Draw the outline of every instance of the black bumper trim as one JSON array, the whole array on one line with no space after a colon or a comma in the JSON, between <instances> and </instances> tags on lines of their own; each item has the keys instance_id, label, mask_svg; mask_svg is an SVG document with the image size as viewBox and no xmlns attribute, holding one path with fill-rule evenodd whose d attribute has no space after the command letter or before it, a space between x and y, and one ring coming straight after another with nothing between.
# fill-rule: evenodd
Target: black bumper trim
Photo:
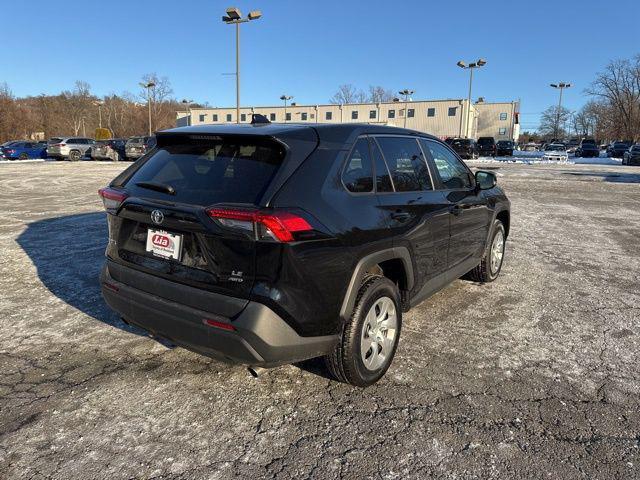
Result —
<instances>
[{"instance_id":1,"label":"black bumper trim","mask_svg":"<svg viewBox=\"0 0 640 480\"><path fill-rule=\"evenodd\" d=\"M110 275L107 263L101 271L102 294L107 304L129 322L157 336L169 339L174 343L201 354L224 361L264 367L271 367L325 355L330 352L338 339L339 335L301 337L280 317L265 305L255 302L249 302L236 318L228 318L211 308L213 304L206 301L208 310L200 310L126 285L126 271L118 282ZM202 322L207 318L230 323L237 330L233 332L209 326ZM127 270L134 270L119 266Z\"/></svg>"}]
</instances>

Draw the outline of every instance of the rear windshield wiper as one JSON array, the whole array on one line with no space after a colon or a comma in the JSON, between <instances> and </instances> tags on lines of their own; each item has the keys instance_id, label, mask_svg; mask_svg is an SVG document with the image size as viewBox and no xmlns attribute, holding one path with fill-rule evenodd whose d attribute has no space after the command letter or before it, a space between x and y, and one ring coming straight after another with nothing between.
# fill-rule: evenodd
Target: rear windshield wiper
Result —
<instances>
[{"instance_id":1,"label":"rear windshield wiper","mask_svg":"<svg viewBox=\"0 0 640 480\"><path fill-rule=\"evenodd\" d=\"M157 182L149 182L143 181L141 182L137 182L135 185L139 187L166 193L174 196L176 192L175 188L170 185Z\"/></svg>"}]
</instances>

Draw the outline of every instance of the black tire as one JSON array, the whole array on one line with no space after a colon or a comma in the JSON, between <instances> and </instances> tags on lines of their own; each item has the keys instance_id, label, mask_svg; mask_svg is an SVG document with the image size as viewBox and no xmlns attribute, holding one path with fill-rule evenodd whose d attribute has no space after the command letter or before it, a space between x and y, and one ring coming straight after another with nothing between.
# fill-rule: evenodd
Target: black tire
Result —
<instances>
[{"instance_id":1,"label":"black tire","mask_svg":"<svg viewBox=\"0 0 640 480\"><path fill-rule=\"evenodd\" d=\"M472 281L486 283L494 281L498 276L501 270L504 258L504 254L506 242L506 233L504 225L500 220L496 220L493 225L492 231L489 242L487 243L483 257L479 265L469 272L465 277L466 278ZM496 269L492 269L492 258L493 251L492 247L496 238L500 233L503 239L502 254L499 264Z\"/></svg>"},{"instance_id":2,"label":"black tire","mask_svg":"<svg viewBox=\"0 0 640 480\"><path fill-rule=\"evenodd\" d=\"M385 374L392 362L397 348L402 326L402 306L398 287L386 277L376 276L369 276L364 279L359 291L352 317L344 324L340 340L331 353L324 357L325 363L330 373L336 380L356 386L363 387L369 386L377 382ZM369 370L363 362L361 352L361 336L367 314L377 301L385 297L393 300L397 322L397 327L395 331L394 342L391 352L380 367L374 370Z\"/></svg>"},{"instance_id":3,"label":"black tire","mask_svg":"<svg viewBox=\"0 0 640 480\"><path fill-rule=\"evenodd\" d=\"M27 160L29 157L27 153L23 153L21 154L20 154L18 158L21 160Z\"/></svg>"},{"instance_id":4,"label":"black tire","mask_svg":"<svg viewBox=\"0 0 640 480\"><path fill-rule=\"evenodd\" d=\"M82 154L80 151L76 150L71 150L68 157L69 161L78 161L82 158Z\"/></svg>"}]
</instances>

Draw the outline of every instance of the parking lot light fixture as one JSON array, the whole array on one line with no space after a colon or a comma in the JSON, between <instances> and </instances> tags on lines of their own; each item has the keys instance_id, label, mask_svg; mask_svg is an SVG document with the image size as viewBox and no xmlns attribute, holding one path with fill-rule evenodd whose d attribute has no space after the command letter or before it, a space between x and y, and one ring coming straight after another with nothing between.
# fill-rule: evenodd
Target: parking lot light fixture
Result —
<instances>
[{"instance_id":1,"label":"parking lot light fixture","mask_svg":"<svg viewBox=\"0 0 640 480\"><path fill-rule=\"evenodd\" d=\"M190 99L184 99L180 102L187 108L187 121L188 126L192 126L191 115L191 106L194 102Z\"/></svg>"},{"instance_id":2,"label":"parking lot light fixture","mask_svg":"<svg viewBox=\"0 0 640 480\"><path fill-rule=\"evenodd\" d=\"M94 103L98 108L99 120L99 127L101 130L102 126L102 120L101 109L104 104L104 101L99 100Z\"/></svg>"},{"instance_id":3,"label":"parking lot light fixture","mask_svg":"<svg viewBox=\"0 0 640 480\"><path fill-rule=\"evenodd\" d=\"M551 87L559 90L559 100L558 107L556 115L556 120L554 128L554 136L556 140L558 140L559 132L559 128L561 112L562 104L563 90L572 86L571 83L560 82L556 84L550 84Z\"/></svg>"},{"instance_id":4,"label":"parking lot light fixture","mask_svg":"<svg viewBox=\"0 0 640 480\"><path fill-rule=\"evenodd\" d=\"M407 126L407 121L408 111L407 109L409 97L411 95L415 92L414 91L409 89L405 89L400 91L399 92L400 95L404 95L405 99L404 112L404 128L408 127Z\"/></svg>"},{"instance_id":5,"label":"parking lot light fixture","mask_svg":"<svg viewBox=\"0 0 640 480\"><path fill-rule=\"evenodd\" d=\"M471 101L472 91L473 73L474 69L482 67L488 62L485 59L481 58L475 62L471 62L467 65L464 61L458 61L456 65L463 69L468 70L470 74L469 79L467 113L465 121L465 133L464 137L467 138L469 137L469 130L471 126L470 122L471 116Z\"/></svg>"},{"instance_id":6,"label":"parking lot light fixture","mask_svg":"<svg viewBox=\"0 0 640 480\"><path fill-rule=\"evenodd\" d=\"M281 95L279 99L284 101L284 123L288 122L287 121L287 102L295 97L291 96L289 96L285 94Z\"/></svg>"},{"instance_id":7,"label":"parking lot light fixture","mask_svg":"<svg viewBox=\"0 0 640 480\"><path fill-rule=\"evenodd\" d=\"M251 11L246 18L243 18L239 9L235 7L229 7L226 11L226 15L222 17L222 21L227 24L235 25L236 29L236 70L235 74L236 80L236 123L240 123L240 45L239 47L240 39L240 24L261 18L262 14L260 10Z\"/></svg>"},{"instance_id":8,"label":"parking lot light fixture","mask_svg":"<svg viewBox=\"0 0 640 480\"><path fill-rule=\"evenodd\" d=\"M148 128L149 136L153 135L152 134L152 125L151 102L151 89L157 85L151 81L146 83L142 82L139 85L147 90L148 115Z\"/></svg>"}]
</instances>

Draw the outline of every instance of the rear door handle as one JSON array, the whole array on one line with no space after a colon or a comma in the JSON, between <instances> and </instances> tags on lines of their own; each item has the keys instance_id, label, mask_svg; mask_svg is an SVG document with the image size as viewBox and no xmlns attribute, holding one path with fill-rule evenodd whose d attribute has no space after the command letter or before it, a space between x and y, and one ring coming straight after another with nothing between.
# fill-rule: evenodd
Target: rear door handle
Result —
<instances>
[{"instance_id":1,"label":"rear door handle","mask_svg":"<svg viewBox=\"0 0 640 480\"><path fill-rule=\"evenodd\" d=\"M391 214L391 218L398 221L402 222L406 221L410 218L410 214L407 212L403 212L399 211L401 212L395 212Z\"/></svg>"}]
</instances>

